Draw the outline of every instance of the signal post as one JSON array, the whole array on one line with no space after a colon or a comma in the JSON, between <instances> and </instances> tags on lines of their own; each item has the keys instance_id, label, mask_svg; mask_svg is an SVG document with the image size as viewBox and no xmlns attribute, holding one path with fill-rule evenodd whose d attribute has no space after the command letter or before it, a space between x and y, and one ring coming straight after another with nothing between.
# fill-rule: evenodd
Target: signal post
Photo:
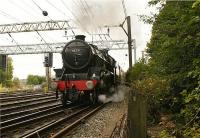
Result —
<instances>
[{"instance_id":1,"label":"signal post","mask_svg":"<svg viewBox=\"0 0 200 138\"><path fill-rule=\"evenodd\" d=\"M147 137L146 132L147 134L146 121L146 100L143 95L141 95L138 93L134 91L130 91L129 93L128 106L127 122L128 126L129 137L132 138L145 138ZM128 38L128 45L129 63L129 69L131 69L132 65L132 43L134 43L134 63L136 63L136 44L135 40L136 39L132 40L131 31L131 20L130 16L125 17L125 21L120 25L126 34ZM126 21L127 21L127 31L125 30L123 26L125 22Z\"/></svg>"},{"instance_id":2,"label":"signal post","mask_svg":"<svg viewBox=\"0 0 200 138\"><path fill-rule=\"evenodd\" d=\"M46 91L48 92L50 88L51 80L51 68L53 64L53 53L46 53L44 56L44 65L46 73L46 78L47 90Z\"/></svg>"}]
</instances>

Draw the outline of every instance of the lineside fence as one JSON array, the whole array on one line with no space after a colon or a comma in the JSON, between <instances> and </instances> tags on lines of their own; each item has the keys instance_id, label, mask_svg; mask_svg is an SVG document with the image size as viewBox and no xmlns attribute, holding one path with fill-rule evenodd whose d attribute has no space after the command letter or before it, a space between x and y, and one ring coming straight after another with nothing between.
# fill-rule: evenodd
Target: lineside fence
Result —
<instances>
[{"instance_id":1,"label":"lineside fence","mask_svg":"<svg viewBox=\"0 0 200 138\"><path fill-rule=\"evenodd\" d=\"M125 114L123 116L119 122L116 126L111 135L110 138L147 138L147 123L146 125L147 119L147 97L143 94L136 92L131 91L129 92L128 107L128 112Z\"/></svg>"},{"instance_id":2,"label":"lineside fence","mask_svg":"<svg viewBox=\"0 0 200 138\"><path fill-rule=\"evenodd\" d=\"M143 94L138 92L132 91L130 91L129 94L128 110L127 121L129 132L129 138L147 138L147 123L146 125L147 119L147 99L146 95Z\"/></svg>"},{"instance_id":3,"label":"lineside fence","mask_svg":"<svg viewBox=\"0 0 200 138\"><path fill-rule=\"evenodd\" d=\"M118 123L116 125L110 137L111 138L129 138L128 128L127 123L127 113L125 113Z\"/></svg>"}]
</instances>

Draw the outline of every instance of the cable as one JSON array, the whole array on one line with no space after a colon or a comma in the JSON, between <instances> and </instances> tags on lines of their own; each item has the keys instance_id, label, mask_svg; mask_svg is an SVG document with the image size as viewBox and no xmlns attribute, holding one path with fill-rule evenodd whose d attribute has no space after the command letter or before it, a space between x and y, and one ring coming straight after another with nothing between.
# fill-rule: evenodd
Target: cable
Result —
<instances>
[{"instance_id":1,"label":"cable","mask_svg":"<svg viewBox=\"0 0 200 138\"><path fill-rule=\"evenodd\" d=\"M88 15L89 18L90 18L91 22L93 25L95 29L98 25L94 22L94 20L93 20L94 18L93 17L94 17L94 15L87 2L84 0L84 3L82 2L82 0L79 0L82 5L87 15ZM100 33L102 33L102 31L100 27L97 28L97 32L98 32L98 29ZM101 37L100 38L103 41L103 39ZM86 3L84 4L84 3ZM88 11L90 11L88 12ZM86 6L85 5L86 5ZM91 16L90 16L91 15Z\"/></svg>"},{"instance_id":2,"label":"cable","mask_svg":"<svg viewBox=\"0 0 200 138\"><path fill-rule=\"evenodd\" d=\"M81 22L73 12L71 11L63 0L61 0L61 1L66 9L72 14L77 21L83 28L88 34L90 34L86 28L81 24Z\"/></svg>"},{"instance_id":3,"label":"cable","mask_svg":"<svg viewBox=\"0 0 200 138\"><path fill-rule=\"evenodd\" d=\"M37 30L36 32L41 38L49 48L51 51L52 49L42 36ZM44 10L33 0L32 1L43 13ZM53 21L48 15L47 15L49 19Z\"/></svg>"},{"instance_id":4,"label":"cable","mask_svg":"<svg viewBox=\"0 0 200 138\"><path fill-rule=\"evenodd\" d=\"M77 6L78 9L82 11L79 12L83 14L85 13L82 7L84 7L80 4L81 3L77 1L79 0L72 0L72 2L73 2L75 6Z\"/></svg>"},{"instance_id":5,"label":"cable","mask_svg":"<svg viewBox=\"0 0 200 138\"><path fill-rule=\"evenodd\" d=\"M54 5L48 0L46 0L48 4L49 4L61 13L68 18L68 16L61 10ZM71 29L72 32L75 37L75 31L74 33L73 29ZM71 28L70 24L67 22L68 27L70 27Z\"/></svg>"},{"instance_id":6,"label":"cable","mask_svg":"<svg viewBox=\"0 0 200 138\"><path fill-rule=\"evenodd\" d=\"M45 11L33 0L31 1L43 12ZM48 15L47 16L48 18L53 21Z\"/></svg>"},{"instance_id":7,"label":"cable","mask_svg":"<svg viewBox=\"0 0 200 138\"><path fill-rule=\"evenodd\" d=\"M124 0L122 0L122 4L125 16L126 19L127 16L127 12Z\"/></svg>"},{"instance_id":8,"label":"cable","mask_svg":"<svg viewBox=\"0 0 200 138\"><path fill-rule=\"evenodd\" d=\"M86 6L91 13L92 17L94 17L94 15L89 6L87 2L85 1L87 0L84 0L84 1L86 5Z\"/></svg>"},{"instance_id":9,"label":"cable","mask_svg":"<svg viewBox=\"0 0 200 138\"><path fill-rule=\"evenodd\" d=\"M17 46L18 46L21 51L23 51L17 42L12 36L9 32L8 34L9 36L12 40L12 42L15 42Z\"/></svg>"},{"instance_id":10,"label":"cable","mask_svg":"<svg viewBox=\"0 0 200 138\"><path fill-rule=\"evenodd\" d=\"M24 12L25 13L29 13L33 16L35 17L33 18L37 18L37 16L36 16L30 12L32 10L28 10L23 7L24 6L19 5L19 3L16 3L16 2L12 0L8 0L9 2L15 6L19 7L20 10L21 8Z\"/></svg>"},{"instance_id":11,"label":"cable","mask_svg":"<svg viewBox=\"0 0 200 138\"><path fill-rule=\"evenodd\" d=\"M38 31L36 31L37 33L45 43L49 48L51 51L52 49L49 45L41 35Z\"/></svg>"},{"instance_id":12,"label":"cable","mask_svg":"<svg viewBox=\"0 0 200 138\"><path fill-rule=\"evenodd\" d=\"M0 14L3 15L3 16L8 18L9 17L14 20L16 20L20 22L22 22L22 21L11 15L6 13L6 12L0 10Z\"/></svg>"},{"instance_id":13,"label":"cable","mask_svg":"<svg viewBox=\"0 0 200 138\"><path fill-rule=\"evenodd\" d=\"M29 13L33 15L34 17L34 15L27 10L22 7L23 6L18 5L18 3L15 3L15 2L11 0L10 2L9 0L10 3L16 6L16 5L26 13ZM11 34L8 35L12 38L12 42L13 40L18 46L18 44L11 35ZM36 39L39 39L37 36ZM37 18L36 15L35 18ZM17 17L16 19L18 20ZM11 1L12 1L12 2L11 3ZM22 21L21 20L21 22L22 22Z\"/></svg>"},{"instance_id":14,"label":"cable","mask_svg":"<svg viewBox=\"0 0 200 138\"><path fill-rule=\"evenodd\" d=\"M85 11L86 14L89 18L90 20L90 16L85 6L82 1L83 0L79 0L82 6L84 11Z\"/></svg>"},{"instance_id":15,"label":"cable","mask_svg":"<svg viewBox=\"0 0 200 138\"><path fill-rule=\"evenodd\" d=\"M27 0L21 0L24 2L22 2L25 6L26 4L26 7L30 8L28 9L32 9L32 12L34 8L36 8L31 5L29 4L31 3L27 3ZM41 13L36 10L33 12L36 13L36 15L40 15Z\"/></svg>"}]
</instances>

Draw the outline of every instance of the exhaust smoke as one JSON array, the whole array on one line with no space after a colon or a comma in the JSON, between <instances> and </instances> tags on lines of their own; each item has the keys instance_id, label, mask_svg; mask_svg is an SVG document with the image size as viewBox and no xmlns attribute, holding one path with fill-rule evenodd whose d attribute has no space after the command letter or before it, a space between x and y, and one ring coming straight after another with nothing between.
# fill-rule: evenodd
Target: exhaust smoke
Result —
<instances>
[{"instance_id":1,"label":"exhaust smoke","mask_svg":"<svg viewBox=\"0 0 200 138\"><path fill-rule=\"evenodd\" d=\"M128 87L124 86L125 85L121 85L117 87L115 91L115 93L114 91L114 88L111 88L110 91L111 92L114 92L114 93L114 94L110 96L108 96L104 94L98 96L99 101L104 102L102 103L113 102L120 102L124 100L125 95L128 91Z\"/></svg>"},{"instance_id":2,"label":"exhaust smoke","mask_svg":"<svg viewBox=\"0 0 200 138\"><path fill-rule=\"evenodd\" d=\"M85 31L89 31L94 32L98 30L99 26L110 25L114 25L119 24L123 21L124 17L123 12L118 12L120 11L124 10L123 9L121 5L121 1L119 0L103 0L99 1L87 0L87 3L83 2L77 2L76 6L74 7L74 11L76 11L77 20L79 21L79 27L80 27Z\"/></svg>"}]
</instances>

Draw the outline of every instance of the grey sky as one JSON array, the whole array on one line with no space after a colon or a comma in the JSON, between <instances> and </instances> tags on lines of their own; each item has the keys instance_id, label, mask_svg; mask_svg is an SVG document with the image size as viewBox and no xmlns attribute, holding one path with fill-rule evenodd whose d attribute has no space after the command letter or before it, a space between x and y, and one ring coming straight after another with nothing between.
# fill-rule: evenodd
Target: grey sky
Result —
<instances>
[{"instance_id":1,"label":"grey sky","mask_svg":"<svg viewBox=\"0 0 200 138\"><path fill-rule=\"evenodd\" d=\"M96 26L111 25L119 25L124 19L124 14L122 5L120 0L85 0L91 9L87 11L92 15L85 14L80 2L84 0L21 0L0 0L1 4L0 9L0 24L4 24L20 22L46 21L51 19L54 20L70 20L70 25L79 27L81 29L75 30L75 34L84 34L90 39L86 32L84 28L88 31L94 33L98 33L101 31L97 29L96 30ZM146 43L150 37L151 25L146 25L140 22L137 15L143 14L147 14L154 9L147 8L147 4L148 0L124 0L126 5L127 11L127 15L131 15L132 25L132 37L136 39L137 47L137 52L138 58L141 57L141 51L145 49ZM26 78L27 74L32 74L45 75L45 71L43 65L43 55L20 55L12 56L14 64L14 76L21 78ZM11 34L15 40L20 44L43 43L35 31L30 33L25 33ZM63 42L67 39L64 37L64 31L53 31L49 32L40 32L46 42ZM110 53L119 63L125 71L128 67L128 58L124 55L128 52L124 50L122 51L110 51ZM119 39L123 38L126 42L126 36L121 28L111 28L111 37L114 39ZM15 44L10 37L6 34L1 34L0 45L10 45ZM59 54L54 55L54 67L61 67L61 59ZM41 13L41 9L48 11L49 15L48 17L44 17ZM93 21L92 19L88 16L92 16Z\"/></svg>"}]
</instances>

